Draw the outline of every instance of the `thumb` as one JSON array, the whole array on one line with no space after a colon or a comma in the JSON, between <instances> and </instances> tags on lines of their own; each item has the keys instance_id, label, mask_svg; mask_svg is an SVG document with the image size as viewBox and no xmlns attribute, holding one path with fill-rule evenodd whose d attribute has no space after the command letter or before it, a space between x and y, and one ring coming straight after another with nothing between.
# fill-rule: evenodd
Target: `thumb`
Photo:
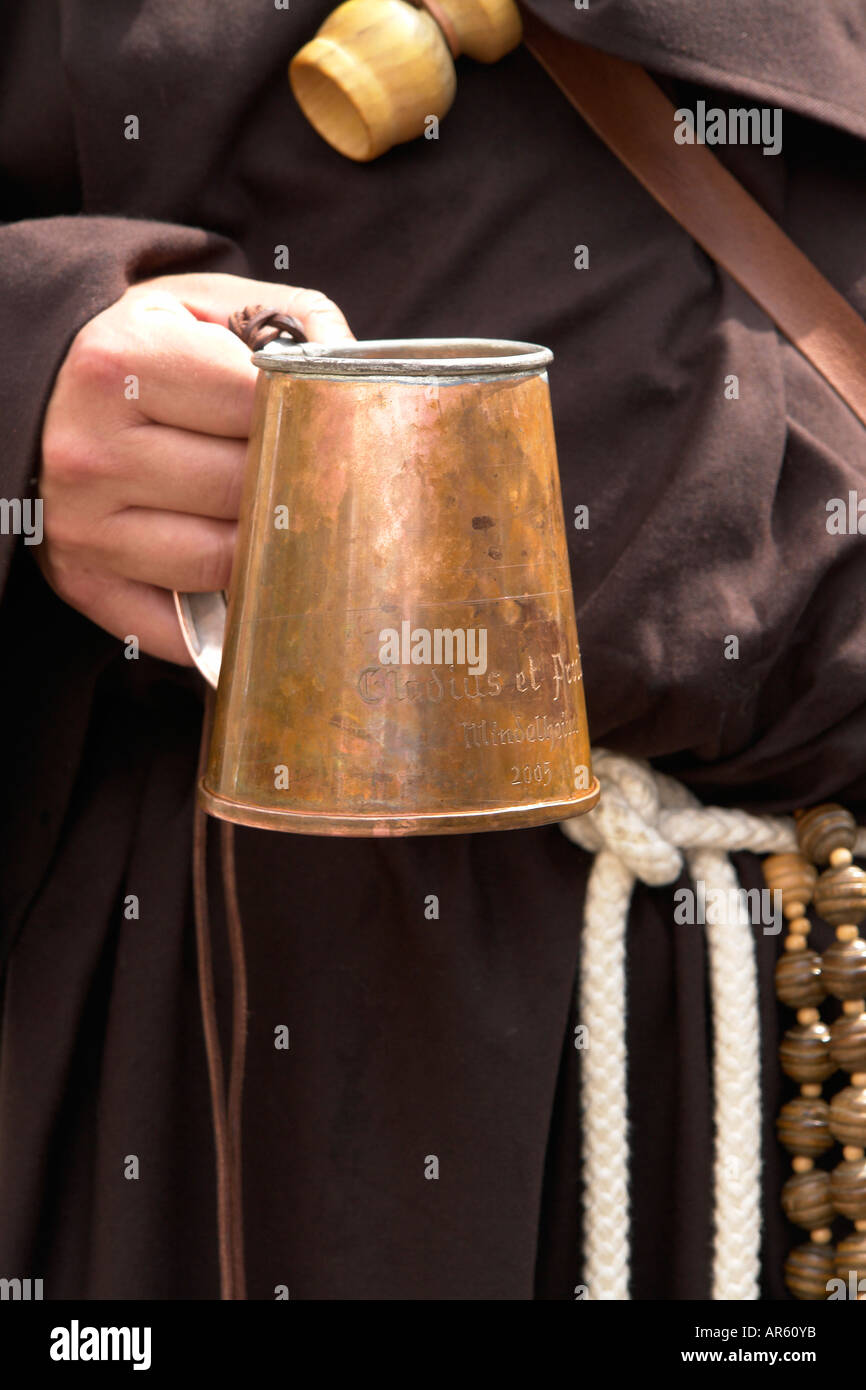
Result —
<instances>
[{"instance_id":1,"label":"thumb","mask_svg":"<svg viewBox=\"0 0 866 1390\"><path fill-rule=\"evenodd\" d=\"M260 304L296 318L310 342L333 343L355 339L341 309L323 293L315 289L291 286L224 274L194 273L159 277L146 283L149 289L160 289L175 296L198 319L227 326L230 314L249 306Z\"/></svg>"}]
</instances>

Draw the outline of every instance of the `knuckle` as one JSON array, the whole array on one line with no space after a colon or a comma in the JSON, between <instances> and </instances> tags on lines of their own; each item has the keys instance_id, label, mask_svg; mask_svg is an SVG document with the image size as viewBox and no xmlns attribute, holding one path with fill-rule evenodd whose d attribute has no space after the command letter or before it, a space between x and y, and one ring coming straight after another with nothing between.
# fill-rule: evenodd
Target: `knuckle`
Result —
<instances>
[{"instance_id":1,"label":"knuckle","mask_svg":"<svg viewBox=\"0 0 866 1390\"><path fill-rule=\"evenodd\" d=\"M305 313L324 313L322 312L341 314L332 300L322 291L315 289L303 289L298 297L297 306Z\"/></svg>"},{"instance_id":2,"label":"knuckle","mask_svg":"<svg viewBox=\"0 0 866 1390\"><path fill-rule=\"evenodd\" d=\"M106 470L105 460L96 438L76 428L55 426L44 433L42 454L43 476L48 487L67 488L76 488L103 476Z\"/></svg>"},{"instance_id":3,"label":"knuckle","mask_svg":"<svg viewBox=\"0 0 866 1390\"><path fill-rule=\"evenodd\" d=\"M44 517L44 533L46 544L46 552L51 567L67 567L70 558L76 555L82 549L80 532L65 508L46 505Z\"/></svg>"},{"instance_id":4,"label":"knuckle","mask_svg":"<svg viewBox=\"0 0 866 1390\"><path fill-rule=\"evenodd\" d=\"M55 543L51 545L50 553L46 558L46 577L54 591L63 601L80 611L84 612L93 604L95 593L93 578L76 557L75 548Z\"/></svg>"},{"instance_id":5,"label":"knuckle","mask_svg":"<svg viewBox=\"0 0 866 1390\"><path fill-rule=\"evenodd\" d=\"M121 337L108 326L101 315L83 327L74 339L65 364L69 375L86 387L100 391L115 388L122 385L126 355L123 348Z\"/></svg>"}]
</instances>

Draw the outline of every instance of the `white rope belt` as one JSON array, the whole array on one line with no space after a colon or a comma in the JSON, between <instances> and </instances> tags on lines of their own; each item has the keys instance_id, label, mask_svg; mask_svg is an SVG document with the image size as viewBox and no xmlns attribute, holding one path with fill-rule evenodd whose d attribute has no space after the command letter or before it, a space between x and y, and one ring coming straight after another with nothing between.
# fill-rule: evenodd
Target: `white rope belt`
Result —
<instances>
[{"instance_id":1,"label":"white rope belt","mask_svg":"<svg viewBox=\"0 0 866 1390\"><path fill-rule=\"evenodd\" d=\"M793 818L756 816L735 810L702 806L681 783L631 758L597 748L591 759L603 790L595 810L561 823L566 836L596 856L587 885L580 976L578 1021L587 1027L589 1046L582 1053L581 1100L584 1130L585 1283L589 1300L629 1299L629 1216L627 1112L625 935L630 901L635 881L657 886L674 882L686 864L692 879L705 881L707 894L720 889L728 902L739 885L727 851L748 850L762 854L797 851ZM749 920L734 913L727 921L706 924L714 1040L713 1072L715 1103L713 1299L752 1300L759 1298L761 1214L761 1119L758 988L753 932ZM866 854L866 830L860 829L854 853Z\"/></svg>"}]
</instances>

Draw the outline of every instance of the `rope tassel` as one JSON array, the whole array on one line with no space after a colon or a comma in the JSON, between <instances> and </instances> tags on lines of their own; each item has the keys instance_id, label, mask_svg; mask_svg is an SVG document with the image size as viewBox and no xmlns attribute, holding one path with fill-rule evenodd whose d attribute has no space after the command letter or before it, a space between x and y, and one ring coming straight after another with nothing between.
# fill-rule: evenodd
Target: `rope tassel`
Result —
<instances>
[{"instance_id":1,"label":"rope tassel","mask_svg":"<svg viewBox=\"0 0 866 1390\"><path fill-rule=\"evenodd\" d=\"M582 1054L582 1098L584 1145L585 1264L584 1278L590 1300L626 1300L629 1296L629 1217L625 1014L626 980L625 925L635 877L616 854L604 848L597 853L587 888L578 1019L587 1026L591 1046Z\"/></svg>"},{"instance_id":2,"label":"rope tassel","mask_svg":"<svg viewBox=\"0 0 866 1390\"><path fill-rule=\"evenodd\" d=\"M757 968L752 928L747 914L731 914L706 926L713 1025L713 1082L715 1102L713 1300L754 1301L760 1297L761 1175L760 1023ZM662 805L684 810L683 839L707 846L685 853L691 879L705 882L708 893L720 889L725 902L733 902L739 886L736 873L723 848L709 848L714 840L730 848L731 830L762 847L766 837L786 833L781 821L763 826L760 819L735 812L738 822L722 821L714 807L708 816L692 794L672 778L658 777Z\"/></svg>"}]
</instances>

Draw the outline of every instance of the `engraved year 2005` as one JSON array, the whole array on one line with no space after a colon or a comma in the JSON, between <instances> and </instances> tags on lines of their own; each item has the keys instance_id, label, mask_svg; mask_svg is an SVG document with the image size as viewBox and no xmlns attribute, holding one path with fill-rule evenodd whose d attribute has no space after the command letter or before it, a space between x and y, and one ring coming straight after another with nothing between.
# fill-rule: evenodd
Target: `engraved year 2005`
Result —
<instances>
[{"instance_id":1,"label":"engraved year 2005","mask_svg":"<svg viewBox=\"0 0 866 1390\"><path fill-rule=\"evenodd\" d=\"M518 786L528 786L534 784L545 788L551 786L553 779L553 773L550 761L533 765L512 765L512 780L511 785Z\"/></svg>"}]
</instances>

